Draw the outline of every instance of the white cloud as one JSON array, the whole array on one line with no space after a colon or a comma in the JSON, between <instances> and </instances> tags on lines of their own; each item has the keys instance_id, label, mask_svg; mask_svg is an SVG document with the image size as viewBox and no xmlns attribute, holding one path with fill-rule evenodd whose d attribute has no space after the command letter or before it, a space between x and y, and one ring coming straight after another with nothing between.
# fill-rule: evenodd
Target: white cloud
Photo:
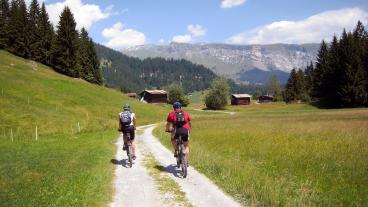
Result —
<instances>
[{"instance_id":1,"label":"white cloud","mask_svg":"<svg viewBox=\"0 0 368 207\"><path fill-rule=\"evenodd\" d=\"M200 25L196 24L195 25L191 24L187 26L187 29L190 34L178 35L174 36L172 40L173 42L184 43L194 42L195 41L194 37L204 36L206 34L207 30L207 29Z\"/></svg>"},{"instance_id":2,"label":"white cloud","mask_svg":"<svg viewBox=\"0 0 368 207\"><path fill-rule=\"evenodd\" d=\"M195 25L190 24L190 25L187 26L187 30L194 36L202 36L206 34L207 30L207 29L202 26L197 24Z\"/></svg>"},{"instance_id":3,"label":"white cloud","mask_svg":"<svg viewBox=\"0 0 368 207\"><path fill-rule=\"evenodd\" d=\"M323 39L330 42L334 34L339 35L344 28L350 30L354 28L358 20L360 20L364 23L368 23L368 12L358 8L347 8L345 9L328 11L315 15L311 16L306 19L299 21L280 21L271 23L271 24L260 27L253 30L237 34L227 39L227 43L238 44L260 44L283 43L299 44L302 43L319 43Z\"/></svg>"},{"instance_id":4,"label":"white cloud","mask_svg":"<svg viewBox=\"0 0 368 207\"><path fill-rule=\"evenodd\" d=\"M115 23L111 28L106 28L102 31L102 35L106 38L110 40L105 44L107 46L118 50L132 46L141 45L145 44L146 40L144 33L131 29L125 29L123 24L120 22Z\"/></svg>"},{"instance_id":5,"label":"white cloud","mask_svg":"<svg viewBox=\"0 0 368 207\"><path fill-rule=\"evenodd\" d=\"M98 5L92 4L83 4L81 0L66 0L64 1L46 5L47 10L49 14L51 22L56 26L58 24L60 15L65 6L68 6L71 10L77 23L77 29L82 29L80 28L84 27L88 30L92 25L94 23L98 21L106 18L110 16L110 13L112 9L111 5L104 11L102 11Z\"/></svg>"},{"instance_id":6,"label":"white cloud","mask_svg":"<svg viewBox=\"0 0 368 207\"><path fill-rule=\"evenodd\" d=\"M188 34L184 35L180 35L174 36L172 40L173 42L184 43L188 43L193 42L192 36Z\"/></svg>"},{"instance_id":7,"label":"white cloud","mask_svg":"<svg viewBox=\"0 0 368 207\"><path fill-rule=\"evenodd\" d=\"M165 40L162 38L160 38L159 43L161 44L165 43Z\"/></svg>"},{"instance_id":8,"label":"white cloud","mask_svg":"<svg viewBox=\"0 0 368 207\"><path fill-rule=\"evenodd\" d=\"M221 4L221 8L230 8L242 5L243 4L247 1L245 0L222 0Z\"/></svg>"}]
</instances>

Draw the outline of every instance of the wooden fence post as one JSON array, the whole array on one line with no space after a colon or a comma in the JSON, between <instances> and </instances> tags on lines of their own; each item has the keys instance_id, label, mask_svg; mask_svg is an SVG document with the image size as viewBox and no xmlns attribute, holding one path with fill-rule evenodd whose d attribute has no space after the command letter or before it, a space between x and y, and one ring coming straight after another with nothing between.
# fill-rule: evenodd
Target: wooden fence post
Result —
<instances>
[{"instance_id":1,"label":"wooden fence post","mask_svg":"<svg viewBox=\"0 0 368 207\"><path fill-rule=\"evenodd\" d=\"M78 121L78 134L80 131L80 125Z\"/></svg>"},{"instance_id":2,"label":"wooden fence post","mask_svg":"<svg viewBox=\"0 0 368 207\"><path fill-rule=\"evenodd\" d=\"M12 127L10 132L12 143L13 141L13 132Z\"/></svg>"},{"instance_id":3,"label":"wooden fence post","mask_svg":"<svg viewBox=\"0 0 368 207\"><path fill-rule=\"evenodd\" d=\"M36 142L38 139L38 127L36 125L35 133L36 137Z\"/></svg>"}]
</instances>

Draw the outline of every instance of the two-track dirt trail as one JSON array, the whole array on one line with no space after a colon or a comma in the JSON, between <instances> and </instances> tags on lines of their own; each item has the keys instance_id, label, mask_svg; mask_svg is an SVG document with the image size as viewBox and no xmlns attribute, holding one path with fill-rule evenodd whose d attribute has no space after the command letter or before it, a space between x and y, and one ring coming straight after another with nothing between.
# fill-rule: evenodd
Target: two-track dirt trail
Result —
<instances>
[{"instance_id":1,"label":"two-track dirt trail","mask_svg":"<svg viewBox=\"0 0 368 207\"><path fill-rule=\"evenodd\" d=\"M164 201L171 197L158 190L156 181L154 177L150 176L149 170L145 166L144 161L148 159L148 156L153 156L156 162L162 166L168 178L173 180L180 186L180 190L185 193L185 197L192 206L210 206L215 207L232 206L241 206L233 198L227 195L206 177L190 166L188 170L188 177L184 179L180 176L180 171L175 166L176 161L172 153L167 149L153 136L152 132L154 125L144 126L138 129L142 131L136 135L136 141L138 146L137 155L137 159L132 168L125 167L126 154L122 149L123 142L120 136L117 142L117 150L116 159L118 164L115 173L116 178L114 184L115 190L115 194L113 202L110 206L173 206L173 203L168 203ZM179 202L177 206L181 206Z\"/></svg>"}]
</instances>

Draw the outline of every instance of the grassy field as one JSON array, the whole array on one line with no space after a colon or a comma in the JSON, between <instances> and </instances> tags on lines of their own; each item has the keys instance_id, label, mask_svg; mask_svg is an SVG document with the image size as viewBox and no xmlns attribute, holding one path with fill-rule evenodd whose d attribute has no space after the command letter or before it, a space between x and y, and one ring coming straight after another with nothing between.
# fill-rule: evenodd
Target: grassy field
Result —
<instances>
[{"instance_id":1,"label":"grassy field","mask_svg":"<svg viewBox=\"0 0 368 207\"><path fill-rule=\"evenodd\" d=\"M228 107L226 111L237 111L236 115L192 111L190 107L188 111L192 112L193 124L191 147L191 164L209 177L223 189L245 205L258 206L368 206L368 109L321 110L308 105L298 104L289 105L283 104L271 104L255 105L247 106ZM168 135L159 127L154 132L167 147L171 148Z\"/></svg>"},{"instance_id":2,"label":"grassy field","mask_svg":"<svg viewBox=\"0 0 368 207\"><path fill-rule=\"evenodd\" d=\"M114 165L109 162L115 155L115 140L118 134L117 115L124 103L129 102L132 106L132 110L137 113L138 125L161 121L163 121L167 106L157 106L139 103L135 100L122 96L120 92L91 84L79 79L73 79L56 73L49 68L39 64L13 56L6 52L0 50L0 206L105 206L112 198L112 184ZM36 126L39 139L36 142Z\"/></svg>"}]
</instances>

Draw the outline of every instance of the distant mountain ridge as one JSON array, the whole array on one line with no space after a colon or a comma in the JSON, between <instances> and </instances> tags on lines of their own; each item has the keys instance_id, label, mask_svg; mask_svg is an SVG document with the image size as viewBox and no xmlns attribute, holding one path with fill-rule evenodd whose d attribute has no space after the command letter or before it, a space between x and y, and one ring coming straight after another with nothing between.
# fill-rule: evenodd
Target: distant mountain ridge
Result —
<instances>
[{"instance_id":1,"label":"distant mountain ridge","mask_svg":"<svg viewBox=\"0 0 368 207\"><path fill-rule=\"evenodd\" d=\"M210 44L204 44L172 43L168 45L145 45L128 48L122 51L124 54L142 59L150 57L158 57L180 59L185 59L197 64L201 64L209 68L217 74L225 76L241 82L255 82L254 80L245 78L248 71L255 70L261 70L266 72L281 71L288 73L294 68L305 68L308 63L315 60L319 48L319 44L304 44L300 45L292 44L251 45ZM262 78L258 80L264 82Z\"/></svg>"}]
</instances>

